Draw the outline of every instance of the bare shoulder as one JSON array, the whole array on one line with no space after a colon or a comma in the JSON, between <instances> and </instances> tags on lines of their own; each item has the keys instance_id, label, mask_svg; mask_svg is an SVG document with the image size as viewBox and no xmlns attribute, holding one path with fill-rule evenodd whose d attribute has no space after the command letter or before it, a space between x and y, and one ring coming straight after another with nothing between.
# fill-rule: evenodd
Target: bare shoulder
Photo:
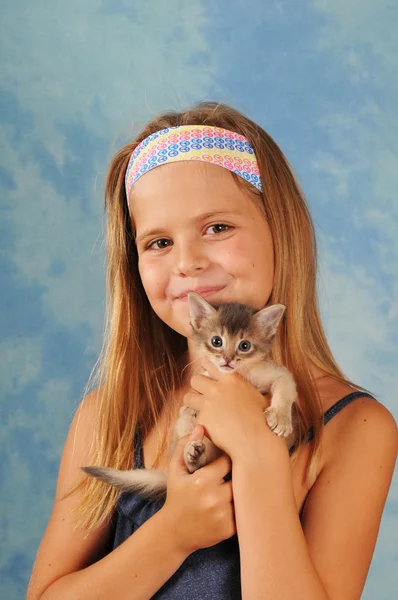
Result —
<instances>
[{"instance_id":1,"label":"bare shoulder","mask_svg":"<svg viewBox=\"0 0 398 600\"><path fill-rule=\"evenodd\" d=\"M81 493L78 492L66 498L63 497L81 476L80 467L88 463L88 459L93 428L95 412L98 408L99 397L98 390L94 390L79 404L72 421L64 446L60 462L56 489L52 511L35 559L27 595L27 600L37 600L51 584L65 575L79 570L99 560L105 552L109 543L112 529L111 524L92 530L88 535L79 528L75 528L76 524L71 512L81 499Z\"/></svg>"},{"instance_id":2,"label":"bare shoulder","mask_svg":"<svg viewBox=\"0 0 398 600\"><path fill-rule=\"evenodd\" d=\"M398 436L397 424L392 414L384 405L374 398L360 396L347 405L329 421L324 430L324 461L323 468L329 468L343 456L350 452L361 449L362 456L374 451L376 446L388 452L397 452Z\"/></svg>"},{"instance_id":3,"label":"bare shoulder","mask_svg":"<svg viewBox=\"0 0 398 600\"><path fill-rule=\"evenodd\" d=\"M372 398L360 397L345 407L325 426L323 447L324 451L323 467L307 497L302 514L302 526L313 561L331 599L359 598L364 587L377 539L381 518L391 483L398 449L398 436L397 425L393 416L383 404Z\"/></svg>"},{"instance_id":4,"label":"bare shoulder","mask_svg":"<svg viewBox=\"0 0 398 600\"><path fill-rule=\"evenodd\" d=\"M324 428L322 448L322 468L328 464L338 459L339 454L346 451L345 444L361 443L362 436L370 437L376 440L380 436L386 435L394 444L394 439L397 434L397 425L393 416L384 405L374 398L369 397L364 394L355 398L334 415ZM340 400L355 392L362 394L361 390L356 389L331 377L327 377L318 384L318 389L323 407L324 414Z\"/></svg>"}]
</instances>

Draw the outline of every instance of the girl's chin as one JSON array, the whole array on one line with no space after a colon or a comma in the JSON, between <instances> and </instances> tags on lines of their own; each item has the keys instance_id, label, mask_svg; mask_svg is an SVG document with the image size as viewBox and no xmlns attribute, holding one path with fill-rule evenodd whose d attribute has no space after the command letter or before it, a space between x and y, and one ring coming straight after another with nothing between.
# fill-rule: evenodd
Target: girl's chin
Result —
<instances>
[{"instance_id":1,"label":"girl's chin","mask_svg":"<svg viewBox=\"0 0 398 600\"><path fill-rule=\"evenodd\" d=\"M192 327L191 327L189 319L188 319L183 321L181 320L171 322L173 323L168 322L167 325L172 329L181 335L189 339L192 335Z\"/></svg>"}]
</instances>

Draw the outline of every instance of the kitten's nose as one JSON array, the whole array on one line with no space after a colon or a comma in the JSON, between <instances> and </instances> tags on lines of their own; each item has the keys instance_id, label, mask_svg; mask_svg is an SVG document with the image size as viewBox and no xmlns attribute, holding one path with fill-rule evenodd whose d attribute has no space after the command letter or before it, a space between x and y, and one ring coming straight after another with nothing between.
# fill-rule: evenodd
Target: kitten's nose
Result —
<instances>
[{"instance_id":1,"label":"kitten's nose","mask_svg":"<svg viewBox=\"0 0 398 600\"><path fill-rule=\"evenodd\" d=\"M225 363L222 365L219 366L223 369L229 369L234 370L234 367L230 365L231 362L233 357L226 357L224 356Z\"/></svg>"}]
</instances>

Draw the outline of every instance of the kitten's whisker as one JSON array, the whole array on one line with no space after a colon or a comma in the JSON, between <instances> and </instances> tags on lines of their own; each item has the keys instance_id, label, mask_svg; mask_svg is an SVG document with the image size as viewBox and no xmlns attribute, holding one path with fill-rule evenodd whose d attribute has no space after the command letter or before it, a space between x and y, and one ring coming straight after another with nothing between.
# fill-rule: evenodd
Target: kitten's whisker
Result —
<instances>
[{"instance_id":1,"label":"kitten's whisker","mask_svg":"<svg viewBox=\"0 0 398 600\"><path fill-rule=\"evenodd\" d=\"M184 371L190 366L197 362L203 360L200 358L198 358L193 360L189 362L188 362L182 370L182 371L181 375L183 375Z\"/></svg>"}]
</instances>

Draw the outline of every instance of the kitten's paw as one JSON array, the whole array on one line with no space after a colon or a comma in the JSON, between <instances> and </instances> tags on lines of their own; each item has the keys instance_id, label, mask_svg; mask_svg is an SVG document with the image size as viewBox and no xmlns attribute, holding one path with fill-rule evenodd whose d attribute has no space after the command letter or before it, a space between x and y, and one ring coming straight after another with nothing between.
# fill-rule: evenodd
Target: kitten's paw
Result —
<instances>
[{"instance_id":1,"label":"kitten's paw","mask_svg":"<svg viewBox=\"0 0 398 600\"><path fill-rule=\"evenodd\" d=\"M270 406L264 412L265 417L268 424L270 428L276 435L286 437L290 435L293 431L292 420L291 416L289 412L276 407Z\"/></svg>"},{"instance_id":2,"label":"kitten's paw","mask_svg":"<svg viewBox=\"0 0 398 600\"><path fill-rule=\"evenodd\" d=\"M206 464L206 448L204 442L199 440L194 440L187 443L184 449L184 459L188 469L192 473L198 469Z\"/></svg>"}]
</instances>

